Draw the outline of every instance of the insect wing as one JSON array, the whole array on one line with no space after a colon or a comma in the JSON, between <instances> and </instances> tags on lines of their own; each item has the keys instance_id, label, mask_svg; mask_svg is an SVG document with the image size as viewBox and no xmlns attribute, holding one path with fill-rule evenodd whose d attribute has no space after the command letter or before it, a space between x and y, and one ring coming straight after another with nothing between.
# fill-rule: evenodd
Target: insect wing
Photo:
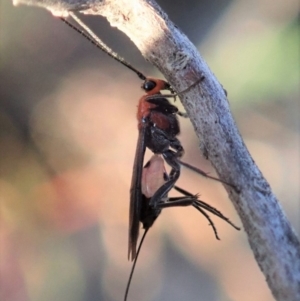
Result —
<instances>
[{"instance_id":1,"label":"insect wing","mask_svg":"<svg viewBox=\"0 0 300 301\"><path fill-rule=\"evenodd\" d=\"M129 226L129 236L128 255L128 259L134 260L136 256L136 248L139 232L139 227L141 210L142 192L142 186L141 188L142 181L142 177L143 165L145 150L145 137L146 125L144 124L139 130L139 134L138 138L136 151L135 155L133 171L130 192L130 203Z\"/></svg>"}]
</instances>

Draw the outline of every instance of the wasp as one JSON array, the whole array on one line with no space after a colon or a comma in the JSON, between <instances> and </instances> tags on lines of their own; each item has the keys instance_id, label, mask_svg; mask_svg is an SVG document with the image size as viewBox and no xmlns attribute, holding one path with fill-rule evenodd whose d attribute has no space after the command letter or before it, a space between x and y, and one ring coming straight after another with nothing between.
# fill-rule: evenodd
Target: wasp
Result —
<instances>
[{"instance_id":1,"label":"wasp","mask_svg":"<svg viewBox=\"0 0 300 301\"><path fill-rule=\"evenodd\" d=\"M211 176L199 169L180 160L184 153L184 149L178 138L180 131L178 116L186 116L181 111L167 99L171 97L174 98L192 88L205 79L203 76L186 90L176 94L172 87L167 81L160 79L148 77L135 68L123 58L112 50L88 27L73 13L69 15L80 25L83 30L78 28L64 18L60 19L83 36L98 48L106 53L111 57L135 73L143 82L141 87L145 93L139 100L137 112L138 136L131 183L130 192L129 226L128 247L128 258L133 261L133 265L128 282L124 299L126 301L130 284L138 256L145 237L148 231L156 219L164 208L183 206L192 206L202 213L208 220L214 231L216 238L219 239L215 226L206 211L215 215L232 225L235 229L240 230L232 222L216 209L208 204L198 199L198 195L193 195L185 190L175 185L180 176L181 164L201 175L223 183L234 188L231 184ZM145 149L149 149L154 154L148 163L144 166ZM169 198L168 194L172 188L176 190L183 195L181 197ZM145 230L137 249L140 224L142 225ZM169 175L165 170L164 163L165 161L171 168ZM172 94L161 94L164 90L168 91Z\"/></svg>"}]
</instances>

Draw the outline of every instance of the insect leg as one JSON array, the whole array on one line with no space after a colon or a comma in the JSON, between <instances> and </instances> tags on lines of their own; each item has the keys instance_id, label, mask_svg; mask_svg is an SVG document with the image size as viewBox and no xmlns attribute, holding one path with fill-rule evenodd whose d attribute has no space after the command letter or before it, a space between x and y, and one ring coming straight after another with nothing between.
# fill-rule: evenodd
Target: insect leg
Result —
<instances>
[{"instance_id":1,"label":"insect leg","mask_svg":"<svg viewBox=\"0 0 300 301\"><path fill-rule=\"evenodd\" d=\"M222 183L232 188L238 193L239 193L239 190L233 185L225 181L213 176L210 176L209 173L207 173L200 169L188 163L184 162L180 160L179 159L180 164L185 167L186 167L191 170L205 177Z\"/></svg>"},{"instance_id":2,"label":"insect leg","mask_svg":"<svg viewBox=\"0 0 300 301\"><path fill-rule=\"evenodd\" d=\"M241 229L234 224L225 216L218 210L205 202L200 200L197 198L193 204L194 208L195 208L199 211L206 217L207 214L201 209L204 209L217 216L225 221L233 227L238 230L240 230ZM187 197L194 197L191 193L175 185L174 184L174 189L181 193ZM208 219L213 227L215 229L211 222L209 218ZM214 231L215 233L217 232L215 231Z\"/></svg>"},{"instance_id":3,"label":"insect leg","mask_svg":"<svg viewBox=\"0 0 300 301\"><path fill-rule=\"evenodd\" d=\"M172 168L170 173L168 179L165 184L162 185L155 193L151 198L149 202L149 206L156 207L160 201L162 199L167 196L168 192L173 188L180 175L180 166L179 162L177 158L177 153L171 150L167 150L162 154L165 160L171 167Z\"/></svg>"}]
</instances>

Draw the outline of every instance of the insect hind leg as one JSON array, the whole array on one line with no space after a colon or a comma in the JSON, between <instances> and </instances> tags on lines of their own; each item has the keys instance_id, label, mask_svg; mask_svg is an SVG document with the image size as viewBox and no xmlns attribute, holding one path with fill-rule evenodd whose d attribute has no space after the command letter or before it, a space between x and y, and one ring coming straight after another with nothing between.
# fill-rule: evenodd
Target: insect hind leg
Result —
<instances>
[{"instance_id":1,"label":"insect hind leg","mask_svg":"<svg viewBox=\"0 0 300 301\"><path fill-rule=\"evenodd\" d=\"M177 158L177 153L171 150L168 150L163 153L162 154L166 162L170 165L171 169L170 173L168 177L167 182L160 187L151 198L149 202L149 206L156 208L160 202L160 201L166 197L168 193L174 186L178 179L180 175L180 166L179 162Z\"/></svg>"}]
</instances>

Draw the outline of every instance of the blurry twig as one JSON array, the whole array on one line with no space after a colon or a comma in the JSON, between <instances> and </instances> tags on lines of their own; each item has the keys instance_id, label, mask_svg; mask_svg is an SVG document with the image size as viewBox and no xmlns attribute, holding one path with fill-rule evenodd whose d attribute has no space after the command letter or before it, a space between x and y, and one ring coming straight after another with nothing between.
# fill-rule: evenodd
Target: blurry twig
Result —
<instances>
[{"instance_id":1,"label":"blurry twig","mask_svg":"<svg viewBox=\"0 0 300 301\"><path fill-rule=\"evenodd\" d=\"M268 284L276 300L285 301L293 301L300 300L300 243L266 181L252 159L237 129L231 114L226 94L221 86L195 48L183 33L170 21L168 17L154 1L132 0L97 0L93 1L81 0L14 0L19 3L42 6L50 10L55 14L66 15L68 11L76 11L86 14L101 15L107 18L111 25L124 32L136 45L144 57L158 68L177 91L182 91L202 76L205 77L198 86L181 96L182 102L193 124L200 141L200 149L211 162L222 180L234 185L240 193L236 193L232 188L226 187L230 198L240 216L250 244L257 262L265 276Z\"/></svg>"}]
</instances>

